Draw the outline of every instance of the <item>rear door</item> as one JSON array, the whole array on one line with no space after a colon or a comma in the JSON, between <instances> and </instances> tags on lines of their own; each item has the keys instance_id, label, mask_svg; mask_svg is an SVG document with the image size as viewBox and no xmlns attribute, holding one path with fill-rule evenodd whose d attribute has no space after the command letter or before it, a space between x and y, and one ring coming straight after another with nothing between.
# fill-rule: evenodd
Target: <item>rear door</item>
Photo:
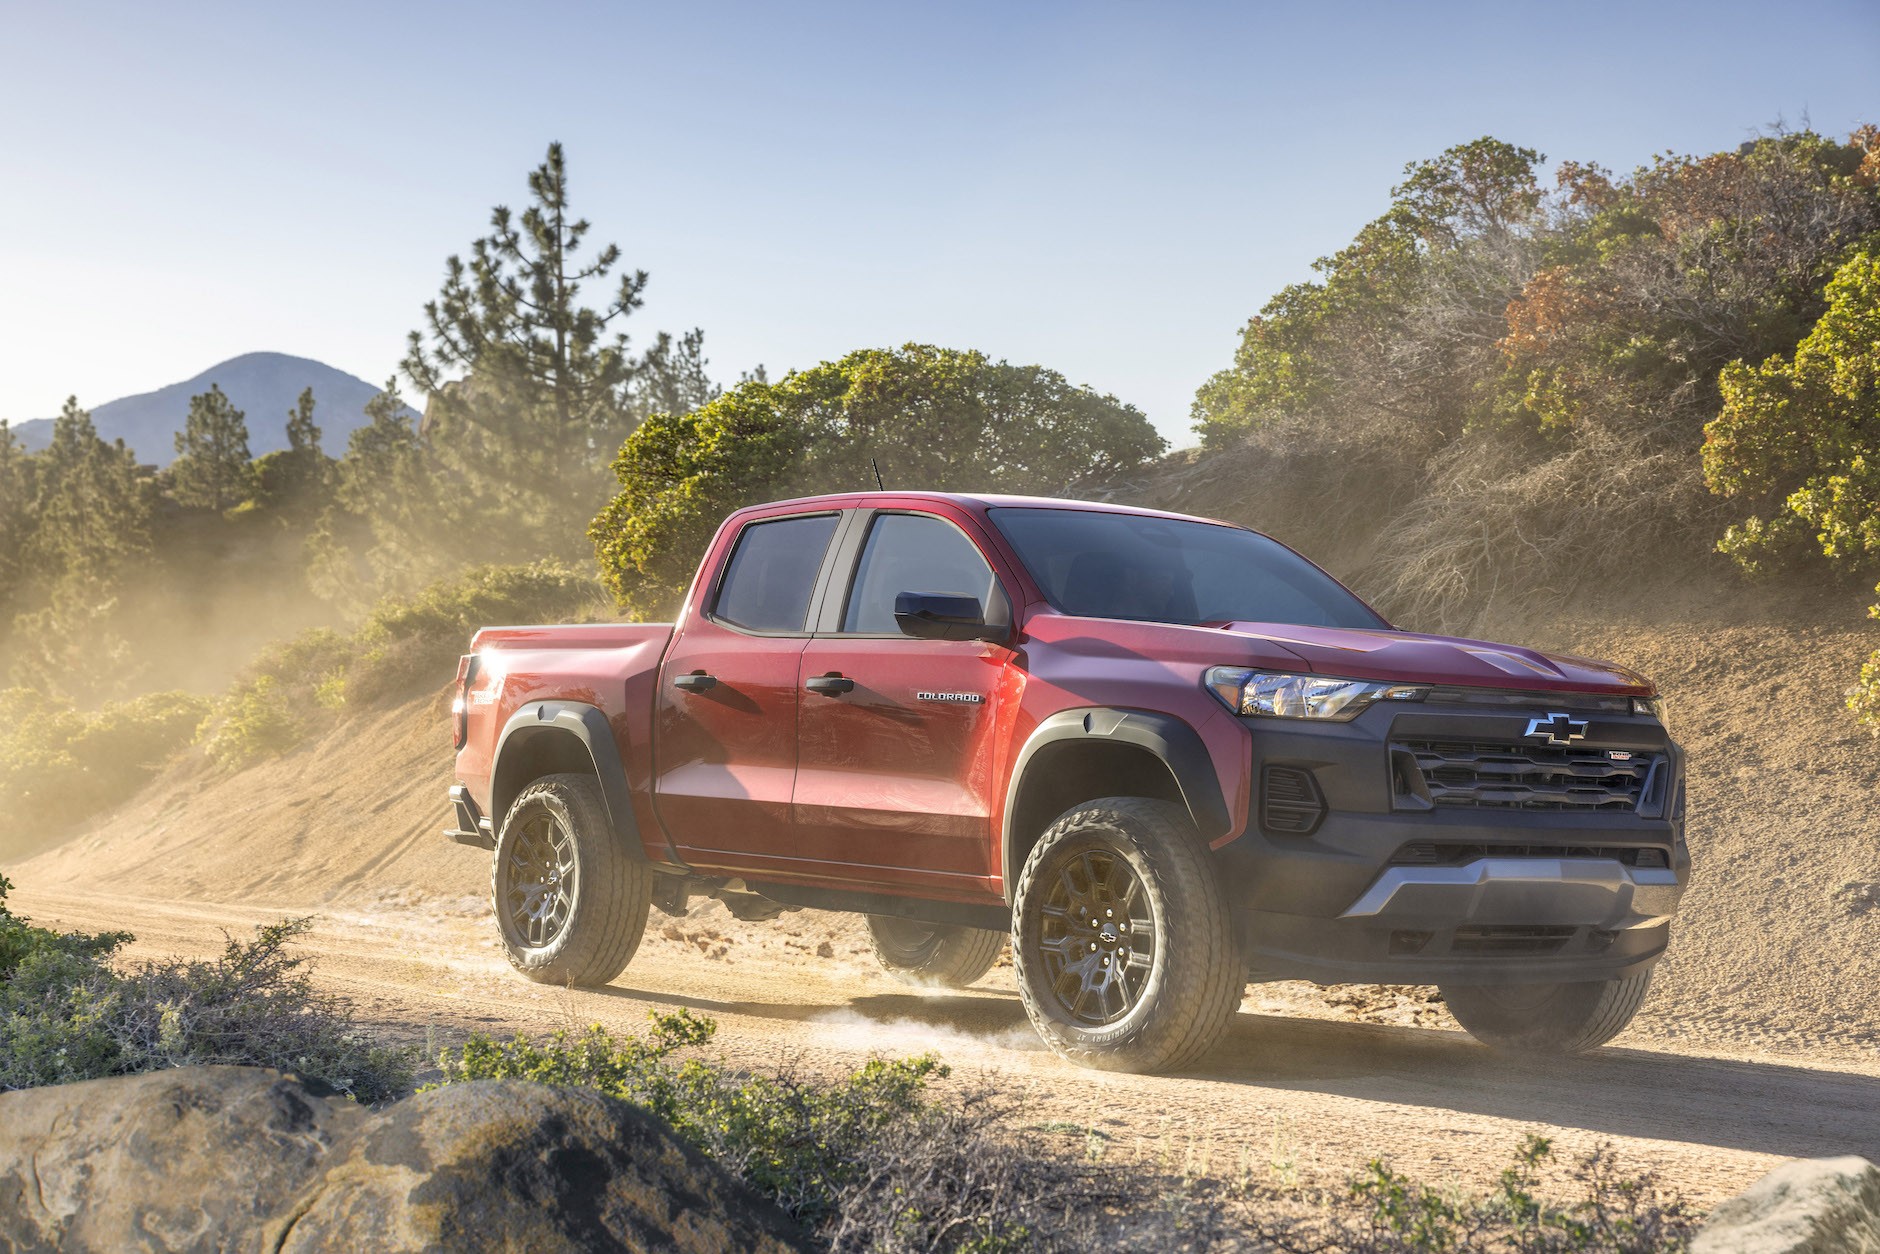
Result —
<instances>
[{"instance_id":1,"label":"rear door","mask_svg":"<svg viewBox=\"0 0 1880 1254\"><path fill-rule=\"evenodd\" d=\"M694 866L744 871L792 845L792 807L799 698L799 658L810 637L808 617L842 515L832 510L811 514L756 518L743 525L713 587L701 590L669 649L660 676L655 735L655 801L660 818L680 855Z\"/></svg>"},{"instance_id":2,"label":"rear door","mask_svg":"<svg viewBox=\"0 0 1880 1254\"><path fill-rule=\"evenodd\" d=\"M879 884L983 892L991 868L990 818L994 793L993 738L1008 648L987 642L916 639L900 633L893 619L895 597L904 591L975 596L985 606L1005 595L979 545L957 522L926 511L860 512L850 526L818 633L802 653L798 768L794 795L798 845L820 861L843 864L845 878ZM850 688L826 683L831 679L851 681Z\"/></svg>"}]
</instances>

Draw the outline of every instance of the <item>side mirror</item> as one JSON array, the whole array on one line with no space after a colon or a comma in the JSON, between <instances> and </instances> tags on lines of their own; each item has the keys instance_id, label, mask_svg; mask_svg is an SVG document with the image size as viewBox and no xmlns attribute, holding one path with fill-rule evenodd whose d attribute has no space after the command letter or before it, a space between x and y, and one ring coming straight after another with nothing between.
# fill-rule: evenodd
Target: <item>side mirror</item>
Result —
<instances>
[{"instance_id":1,"label":"side mirror","mask_svg":"<svg viewBox=\"0 0 1880 1254\"><path fill-rule=\"evenodd\" d=\"M946 594L904 592L897 595L895 605L895 621L902 633L911 637L947 640L1001 640L1007 633L1007 625L988 622L979 600L975 597Z\"/></svg>"}]
</instances>

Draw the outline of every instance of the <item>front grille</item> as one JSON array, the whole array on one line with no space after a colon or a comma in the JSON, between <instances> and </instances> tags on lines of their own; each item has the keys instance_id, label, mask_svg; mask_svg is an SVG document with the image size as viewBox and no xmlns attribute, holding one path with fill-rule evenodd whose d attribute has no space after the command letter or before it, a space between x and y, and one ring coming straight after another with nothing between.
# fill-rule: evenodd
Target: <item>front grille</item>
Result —
<instances>
[{"instance_id":1,"label":"front grille","mask_svg":"<svg viewBox=\"0 0 1880 1254\"><path fill-rule=\"evenodd\" d=\"M1393 745L1394 755L1408 767L1413 760L1417 779L1404 769L1397 772L1400 795L1406 786L1432 806L1571 811L1601 810L1636 811L1643 796L1657 755L1597 748L1439 740L1405 740Z\"/></svg>"},{"instance_id":2,"label":"front grille","mask_svg":"<svg viewBox=\"0 0 1880 1254\"><path fill-rule=\"evenodd\" d=\"M1607 846L1551 844L1489 844L1457 842L1413 841L1401 846L1391 859L1393 865L1460 865L1482 858L1550 858L1605 859L1640 868L1665 868L1670 865L1667 852L1663 847Z\"/></svg>"},{"instance_id":3,"label":"front grille","mask_svg":"<svg viewBox=\"0 0 1880 1254\"><path fill-rule=\"evenodd\" d=\"M1572 940L1578 929L1571 926L1489 925L1470 925L1456 928L1450 949L1451 953L1486 954L1540 954L1557 952Z\"/></svg>"}]
</instances>

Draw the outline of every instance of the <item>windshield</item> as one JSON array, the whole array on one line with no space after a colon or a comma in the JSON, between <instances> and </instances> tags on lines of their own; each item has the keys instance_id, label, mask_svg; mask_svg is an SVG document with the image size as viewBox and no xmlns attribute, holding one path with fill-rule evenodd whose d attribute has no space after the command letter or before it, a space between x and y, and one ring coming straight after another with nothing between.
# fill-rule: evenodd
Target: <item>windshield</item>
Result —
<instances>
[{"instance_id":1,"label":"windshield","mask_svg":"<svg viewBox=\"0 0 1880 1254\"><path fill-rule=\"evenodd\" d=\"M1190 624L1241 621L1373 630L1388 625L1349 591L1296 553L1267 537L1240 528L1140 515L1048 508L1000 507L988 512L1054 607L1079 616Z\"/></svg>"}]
</instances>

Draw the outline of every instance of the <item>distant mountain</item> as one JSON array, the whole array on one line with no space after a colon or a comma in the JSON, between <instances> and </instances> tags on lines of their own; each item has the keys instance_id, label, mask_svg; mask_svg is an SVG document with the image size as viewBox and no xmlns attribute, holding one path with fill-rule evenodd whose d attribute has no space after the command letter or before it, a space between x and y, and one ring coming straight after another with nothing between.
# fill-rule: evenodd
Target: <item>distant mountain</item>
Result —
<instances>
[{"instance_id":1,"label":"distant mountain","mask_svg":"<svg viewBox=\"0 0 1880 1254\"><path fill-rule=\"evenodd\" d=\"M315 420L322 430L322 446L333 457L344 452L350 432L365 423L364 406L381 388L318 361L271 352L255 352L227 360L183 382L95 406L90 410L100 436L108 441L121 437L142 462L166 465L174 459L174 435L184 427L190 398L216 384L245 415L251 453L255 456L287 447L285 430L288 416L303 389L312 387L315 400ZM17 423L14 429L29 450L41 450L51 441L52 418Z\"/></svg>"}]
</instances>

